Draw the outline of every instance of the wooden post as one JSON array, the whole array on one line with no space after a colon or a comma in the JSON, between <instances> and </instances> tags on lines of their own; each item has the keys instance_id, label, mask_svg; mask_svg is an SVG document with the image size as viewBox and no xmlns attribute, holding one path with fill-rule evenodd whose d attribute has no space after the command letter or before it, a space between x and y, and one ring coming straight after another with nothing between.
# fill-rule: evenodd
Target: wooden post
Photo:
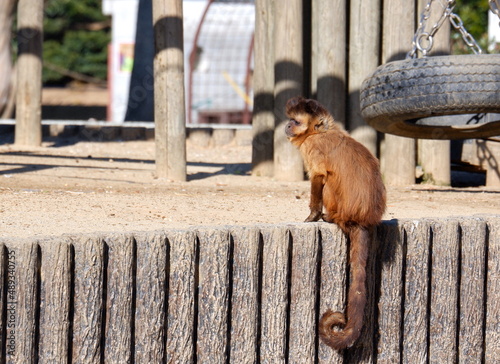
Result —
<instances>
[{"instance_id":1,"label":"wooden post","mask_svg":"<svg viewBox=\"0 0 500 364\"><path fill-rule=\"evenodd\" d=\"M182 0L153 0L153 20L155 36L155 56L154 63L155 85L155 132L156 154L156 170L159 178L166 178L177 181L186 181L186 149L184 77L183 34Z\"/></svg>"},{"instance_id":2,"label":"wooden post","mask_svg":"<svg viewBox=\"0 0 500 364\"><path fill-rule=\"evenodd\" d=\"M4 110L6 107L10 98L10 93L12 92L11 81L12 66L11 43L11 37L12 23L15 0L5 0L0 3L0 73L4 76L0 78L0 115L2 115Z\"/></svg>"},{"instance_id":3,"label":"wooden post","mask_svg":"<svg viewBox=\"0 0 500 364\"><path fill-rule=\"evenodd\" d=\"M430 140L424 139L418 141L418 159L424 171L424 177L429 182L438 185L451 185L450 156L450 140ZM446 20L434 37L434 45L430 55L448 55L451 53L450 22ZM441 5L433 3L431 10L431 14L427 22L428 29L440 19L442 11ZM428 1L419 1L419 11L421 12L426 5Z\"/></svg>"},{"instance_id":4,"label":"wooden post","mask_svg":"<svg viewBox=\"0 0 500 364\"><path fill-rule=\"evenodd\" d=\"M315 19L317 19L317 24L313 24L313 36L317 41L316 59L317 65L317 79L316 83L317 89L317 100L333 115L335 120L345 125L346 93L347 29L346 30L347 22L345 21L347 14L346 0L330 1L332 0L315 0L316 5L313 9Z\"/></svg>"},{"instance_id":5,"label":"wooden post","mask_svg":"<svg viewBox=\"0 0 500 364\"><path fill-rule=\"evenodd\" d=\"M412 6L408 6L408 2L403 0L385 0L384 5L383 44L383 52L382 59L383 63L403 59L405 58L406 54L410 49L415 27L415 8ZM386 134L385 139L382 168L382 172L386 183L392 185L406 185L415 183L415 140L411 138L407 138Z\"/></svg>"},{"instance_id":6,"label":"wooden post","mask_svg":"<svg viewBox=\"0 0 500 364\"><path fill-rule=\"evenodd\" d=\"M41 114L42 64L43 15L43 6L44 2L39 0L19 0L18 5L18 45L17 78L16 121L15 143L19 145L32 146L40 146L42 139Z\"/></svg>"},{"instance_id":7,"label":"wooden post","mask_svg":"<svg viewBox=\"0 0 500 364\"><path fill-rule=\"evenodd\" d=\"M275 90L274 88L276 126L274 136L274 175L278 180L299 181L304 179L303 162L298 149L287 140L284 129L287 119L284 112L286 102L289 98L303 94L302 13L302 0L291 0L284 2L276 3L275 12L275 26L274 30L275 40Z\"/></svg>"},{"instance_id":8,"label":"wooden post","mask_svg":"<svg viewBox=\"0 0 500 364\"><path fill-rule=\"evenodd\" d=\"M360 105L360 91L363 80L373 72L379 64L380 48L381 9L380 0L365 1L361 0L351 0L350 6L349 70L348 73L349 82L348 87L349 96L348 101L348 127L352 136L363 144L374 154L376 154L377 146L376 140L377 138L376 131L367 125L361 116Z\"/></svg>"},{"instance_id":9,"label":"wooden post","mask_svg":"<svg viewBox=\"0 0 500 364\"><path fill-rule=\"evenodd\" d=\"M256 0L255 5L256 12L255 17L254 56L254 74L253 78L254 90L254 101L252 127L253 127L252 170L252 175L263 176L273 176L273 146L275 119L274 112L274 55L272 51L274 48L274 0Z\"/></svg>"}]
</instances>

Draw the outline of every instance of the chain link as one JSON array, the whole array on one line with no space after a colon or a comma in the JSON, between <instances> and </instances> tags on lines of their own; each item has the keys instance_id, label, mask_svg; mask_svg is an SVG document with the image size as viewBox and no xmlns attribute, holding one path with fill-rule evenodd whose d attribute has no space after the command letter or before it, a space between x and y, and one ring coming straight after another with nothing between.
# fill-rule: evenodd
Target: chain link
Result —
<instances>
[{"instance_id":1,"label":"chain link","mask_svg":"<svg viewBox=\"0 0 500 364\"><path fill-rule=\"evenodd\" d=\"M500 0L489 0L489 6L492 12L495 14L500 18ZM500 22L499 25L500 27Z\"/></svg>"},{"instance_id":2,"label":"chain link","mask_svg":"<svg viewBox=\"0 0 500 364\"><path fill-rule=\"evenodd\" d=\"M459 31L464 41L472 50L476 54L481 54L482 50L471 34L466 30L461 19L453 10L455 6L455 0L448 0L446 3L446 7L443 6L443 12L438 21L434 24L429 32L425 31L427 20L429 19L431 12L431 7L434 0L428 0L427 4L422 12L418 28L414 36L412 44L413 45L412 50L408 53L406 58L417 58L419 50L425 58L432 49L434 36L446 20L448 19L455 29ZM491 8L493 3L495 3L498 16L500 13L499 8L500 0L489 0Z\"/></svg>"},{"instance_id":3,"label":"chain link","mask_svg":"<svg viewBox=\"0 0 500 364\"><path fill-rule=\"evenodd\" d=\"M457 14L451 12L450 17L450 21L454 28L460 32L464 41L467 45L476 54L482 54L482 50L474 38L465 28L463 23L461 19Z\"/></svg>"}]
</instances>

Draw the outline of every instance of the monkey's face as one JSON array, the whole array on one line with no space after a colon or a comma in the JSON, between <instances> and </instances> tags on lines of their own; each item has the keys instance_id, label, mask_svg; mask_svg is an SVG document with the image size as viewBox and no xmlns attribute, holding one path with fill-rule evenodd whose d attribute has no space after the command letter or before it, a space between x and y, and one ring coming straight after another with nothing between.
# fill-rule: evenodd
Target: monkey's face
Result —
<instances>
[{"instance_id":1,"label":"monkey's face","mask_svg":"<svg viewBox=\"0 0 500 364\"><path fill-rule=\"evenodd\" d=\"M328 127L329 118L331 117L325 108L315 100L309 99L305 99L302 97L296 97L289 99L286 105L286 115L288 116L289 120L285 128L285 133L292 143L299 144L308 136L326 131Z\"/></svg>"},{"instance_id":2,"label":"monkey's face","mask_svg":"<svg viewBox=\"0 0 500 364\"><path fill-rule=\"evenodd\" d=\"M288 122L285 127L285 132L288 138L291 139L307 134L309 128L308 125L308 119L306 115L295 115L295 117L291 118Z\"/></svg>"}]
</instances>

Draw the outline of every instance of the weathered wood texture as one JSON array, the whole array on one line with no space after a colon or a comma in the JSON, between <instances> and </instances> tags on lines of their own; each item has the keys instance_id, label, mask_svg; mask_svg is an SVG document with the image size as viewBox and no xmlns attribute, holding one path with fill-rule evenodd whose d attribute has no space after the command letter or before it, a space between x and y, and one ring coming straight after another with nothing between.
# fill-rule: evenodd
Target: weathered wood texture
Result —
<instances>
[{"instance_id":1,"label":"weathered wood texture","mask_svg":"<svg viewBox=\"0 0 500 364\"><path fill-rule=\"evenodd\" d=\"M500 292L500 217L488 219L487 226L488 237L487 242L487 266L486 270L487 274L486 281L486 295L487 299L486 304L485 345L485 363L492 363L500 358L500 299L498 299L498 292Z\"/></svg>"},{"instance_id":2,"label":"weathered wood texture","mask_svg":"<svg viewBox=\"0 0 500 364\"><path fill-rule=\"evenodd\" d=\"M136 363L163 363L165 359L165 343L166 339L165 322L165 316L167 305L166 289L167 283L167 267L168 261L166 237L164 234L143 234L136 237L137 250L136 257L136 291L135 314L135 352L134 357Z\"/></svg>"},{"instance_id":3,"label":"weathered wood texture","mask_svg":"<svg viewBox=\"0 0 500 364\"><path fill-rule=\"evenodd\" d=\"M274 159L273 152L275 119L274 110L274 67L270 67L274 62L274 53L270 50L274 49L274 0L256 0L255 3L256 12L255 16L254 51L254 66L253 79L254 105L252 115L252 128L253 132L252 149L252 174L259 176L273 176L274 169L273 167Z\"/></svg>"},{"instance_id":4,"label":"weathered wood texture","mask_svg":"<svg viewBox=\"0 0 500 364\"><path fill-rule=\"evenodd\" d=\"M346 73L347 55L347 42L348 32L346 28L346 22L348 11L348 6L347 1L316 0L313 3L313 24L312 22L313 42L317 49L313 48L314 56L312 61L317 63L316 75L312 78L316 83L317 100L324 105L333 116L335 120L345 126L346 120L346 101L347 77ZM328 34L324 34L327 30Z\"/></svg>"},{"instance_id":5,"label":"weathered wood texture","mask_svg":"<svg viewBox=\"0 0 500 364\"><path fill-rule=\"evenodd\" d=\"M73 300L74 304L73 311L73 334L72 361L76 363L82 362L87 363L101 363L103 349L101 340L104 336L104 328L103 324L104 314L104 288L107 282L105 280L105 248L104 241L99 237L84 236L75 239L72 244L74 248L73 285L74 295Z\"/></svg>"},{"instance_id":6,"label":"weathered wood texture","mask_svg":"<svg viewBox=\"0 0 500 364\"><path fill-rule=\"evenodd\" d=\"M348 103L347 107L348 129L353 137L365 145L375 156L377 151L376 136L376 131L372 128L368 126L361 116L360 103L360 91L362 83L379 65L380 54L381 26L381 0L364 1L360 0L352 0L348 2L349 6L349 20L344 26L349 26L348 69L348 83L347 87L348 91Z\"/></svg>"},{"instance_id":7,"label":"weathered wood texture","mask_svg":"<svg viewBox=\"0 0 500 364\"><path fill-rule=\"evenodd\" d=\"M413 37L415 29L415 18L416 9L406 1L402 0L385 0L383 3L383 9L382 46L382 62L384 63L404 59L411 46L410 42ZM407 185L415 183L415 151L416 144L414 139L401 137L392 135L384 135L384 141L385 145L381 157L383 161L382 166L382 172L387 184L398 185Z\"/></svg>"},{"instance_id":8,"label":"weathered wood texture","mask_svg":"<svg viewBox=\"0 0 500 364\"><path fill-rule=\"evenodd\" d=\"M198 247L196 238L193 232L186 232L176 231L167 233L169 245L168 311L167 312L167 363L194 363L196 349L195 307L197 304L194 299L197 297L196 282L198 258Z\"/></svg>"},{"instance_id":9,"label":"weathered wood texture","mask_svg":"<svg viewBox=\"0 0 500 364\"><path fill-rule=\"evenodd\" d=\"M418 141L418 157L419 163L422 167L424 174L424 178L431 183L438 185L451 185L450 154L450 140L441 140L423 139ZM451 24L446 20L433 38L433 48L430 55L447 55L451 54ZM437 23L441 15L442 8L440 4L434 3L431 6L430 16L427 22L427 29L430 29L431 25ZM417 5L419 15L427 4L425 0L420 0ZM434 131L438 133L441 131Z\"/></svg>"},{"instance_id":10,"label":"weathered wood texture","mask_svg":"<svg viewBox=\"0 0 500 364\"><path fill-rule=\"evenodd\" d=\"M39 363L66 363L69 356L69 335L70 315L71 293L71 255L70 246L64 239L56 243L50 241L40 243L41 256L40 275L40 302L39 345L38 349L39 353Z\"/></svg>"},{"instance_id":11,"label":"weathered wood texture","mask_svg":"<svg viewBox=\"0 0 500 364\"><path fill-rule=\"evenodd\" d=\"M0 290L0 313L7 312L5 307L6 295L12 286L11 285L12 280L9 276L9 269L8 254L5 248L4 244L0 243L0 282L4 282L5 288ZM11 314L7 313L7 315L0 314L0 332L3 336L7 336L3 333L8 333L7 328L7 323ZM4 346L9 342L2 339L0 342L0 353L4 353ZM15 320L15 315L12 315L12 319Z\"/></svg>"},{"instance_id":12,"label":"weathered wood texture","mask_svg":"<svg viewBox=\"0 0 500 364\"><path fill-rule=\"evenodd\" d=\"M140 363L395 363L416 363L497 362L500 352L500 287L500 217L483 217L411 220L384 222L374 233L367 268L368 302L365 313L365 323L360 340L351 348L339 354L322 344L316 334L320 315L327 309L345 311L348 270L347 259L348 241L336 225L323 223L209 228L146 233L54 238L40 241L0 241L0 279L7 284L0 294L2 348L0 362L11 363Z\"/></svg>"},{"instance_id":13,"label":"weathered wood texture","mask_svg":"<svg viewBox=\"0 0 500 364\"><path fill-rule=\"evenodd\" d=\"M17 24L18 32L17 36L18 48L18 55L16 68L17 72L16 107L16 119L15 144L30 146L37 146L41 145L42 137L41 114L42 70L43 13L43 8L44 2L33 0L19 0L17 7L18 11L17 16Z\"/></svg>"},{"instance_id":14,"label":"weathered wood texture","mask_svg":"<svg viewBox=\"0 0 500 364\"><path fill-rule=\"evenodd\" d=\"M304 179L303 162L298 149L289 142L284 132L284 128L288 120L285 114L285 106L288 99L292 97L304 94L303 83L304 68L303 59L303 0L290 0L285 4L276 4L274 14L274 74L275 78L274 95L275 128L274 137L274 175L278 180L300 181Z\"/></svg>"},{"instance_id":15,"label":"weathered wood texture","mask_svg":"<svg viewBox=\"0 0 500 364\"><path fill-rule=\"evenodd\" d=\"M156 170L159 177L179 181L186 181L186 133L185 129L186 121L184 81L183 22L182 0L153 0L153 20L155 36L154 81L155 112L154 110L155 126Z\"/></svg>"},{"instance_id":16,"label":"weathered wood texture","mask_svg":"<svg viewBox=\"0 0 500 364\"><path fill-rule=\"evenodd\" d=\"M320 252L319 265L320 279L319 281L320 301L318 317L328 310L345 312L347 294L346 290L347 284L347 238L335 224L322 224L319 229L320 235ZM318 352L319 363L343 363L343 356L339 352L332 350L325 345L319 345Z\"/></svg>"},{"instance_id":17,"label":"weathered wood texture","mask_svg":"<svg viewBox=\"0 0 500 364\"><path fill-rule=\"evenodd\" d=\"M259 229L252 227L244 228L236 228L231 232L233 245L232 293L231 308L231 345L230 349L231 355L231 360L238 363L258 363L258 348L259 312L260 279L262 252L262 242Z\"/></svg>"},{"instance_id":18,"label":"weathered wood texture","mask_svg":"<svg viewBox=\"0 0 500 364\"><path fill-rule=\"evenodd\" d=\"M108 250L108 257L106 262L107 280L107 285L105 293L105 319L104 361L111 363L133 363L132 348L134 337L134 313L136 286L135 263L135 242L133 236L119 235L112 235L105 238L106 245Z\"/></svg>"},{"instance_id":19,"label":"weathered wood texture","mask_svg":"<svg viewBox=\"0 0 500 364\"><path fill-rule=\"evenodd\" d=\"M403 302L403 320L401 324L403 328L402 353L402 363L426 363L428 358L428 339L427 334L428 330L428 303L429 293L428 282L430 266L429 264L431 255L430 246L430 226L429 222L425 220L419 221L409 221L403 224L405 235L399 238L404 239L403 244L405 263L404 278L401 283L404 287Z\"/></svg>"}]
</instances>

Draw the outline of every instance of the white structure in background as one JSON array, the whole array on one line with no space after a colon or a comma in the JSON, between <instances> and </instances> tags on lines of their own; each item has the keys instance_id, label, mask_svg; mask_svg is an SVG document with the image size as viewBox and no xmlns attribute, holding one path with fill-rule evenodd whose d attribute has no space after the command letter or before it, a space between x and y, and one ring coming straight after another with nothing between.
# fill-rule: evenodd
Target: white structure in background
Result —
<instances>
[{"instance_id":1,"label":"white structure in background","mask_svg":"<svg viewBox=\"0 0 500 364\"><path fill-rule=\"evenodd\" d=\"M108 50L108 82L109 94L108 119L112 121L123 121L126 113L129 93L129 86L133 63L134 48L136 31L137 15L139 0L103 0L102 4L103 14L112 16L112 40Z\"/></svg>"},{"instance_id":2,"label":"white structure in background","mask_svg":"<svg viewBox=\"0 0 500 364\"><path fill-rule=\"evenodd\" d=\"M230 81L234 81L241 89L246 75L247 62L240 62L238 57L246 58L254 25L254 4L237 5L225 3L214 3L211 7L211 23L201 30L199 46L202 51L198 60L193 85L193 119L196 120L197 110L241 110L244 106L244 101ZM108 109L108 119L122 123L126 114L132 68L139 0L103 0L103 13L112 16L112 43L109 50L108 75L108 82L110 90L110 105ZM189 56L193 48L195 34L207 5L207 0L183 0L185 74L186 93L190 91L188 87L189 77Z\"/></svg>"},{"instance_id":3,"label":"white structure in background","mask_svg":"<svg viewBox=\"0 0 500 364\"><path fill-rule=\"evenodd\" d=\"M488 38L491 42L489 46L490 51L494 49L496 43L500 43L500 21L499 17L490 10L489 12L488 10Z\"/></svg>"},{"instance_id":4,"label":"white structure in background","mask_svg":"<svg viewBox=\"0 0 500 364\"><path fill-rule=\"evenodd\" d=\"M124 121L128 102L130 81L133 64L134 50L139 0L103 0L102 6L104 14L112 16L112 38L109 50L108 73L108 82L110 93L110 104L108 108L108 119L119 122ZM189 63L188 58L191 51L196 30L206 6L207 0L184 0L183 4L184 30L185 74L187 75Z\"/></svg>"}]
</instances>

